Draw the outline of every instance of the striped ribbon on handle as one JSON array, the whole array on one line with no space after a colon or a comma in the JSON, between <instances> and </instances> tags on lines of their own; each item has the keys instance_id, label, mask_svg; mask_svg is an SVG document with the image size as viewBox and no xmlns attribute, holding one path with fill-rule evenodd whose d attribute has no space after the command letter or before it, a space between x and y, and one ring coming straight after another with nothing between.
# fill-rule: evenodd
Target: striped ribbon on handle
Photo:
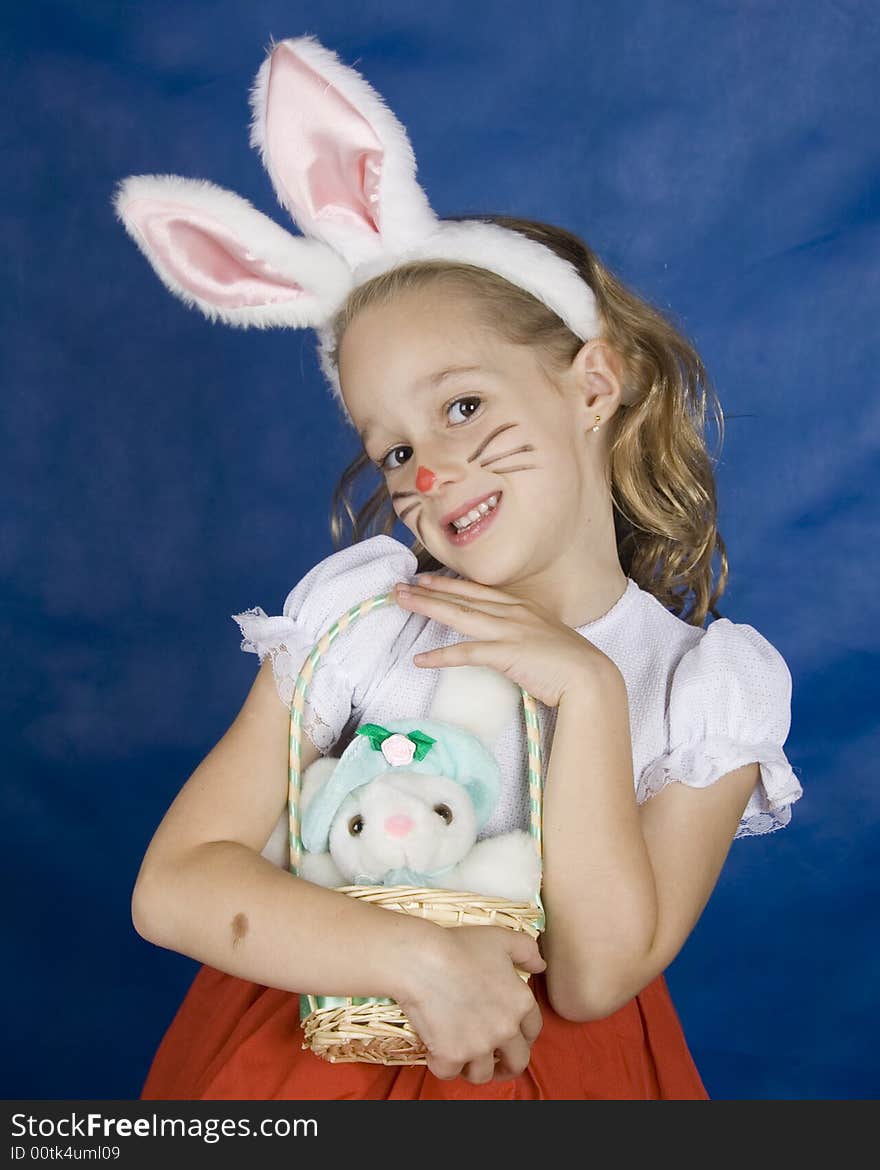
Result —
<instances>
[{"instance_id":1,"label":"striped ribbon on handle","mask_svg":"<svg viewBox=\"0 0 880 1170\"><path fill-rule=\"evenodd\" d=\"M297 677L290 709L288 810L289 816L290 873L298 875L303 847L299 811L302 776L302 724L306 694L316 666L338 636L366 614L387 604L394 604L394 590L365 599L350 609L334 622L311 649ZM530 814L529 833L542 860L542 768L540 730L535 700L525 689L520 688L523 701L528 752L529 802ZM539 889L535 895L535 902L540 911L539 930L545 927L545 915Z\"/></svg>"}]
</instances>

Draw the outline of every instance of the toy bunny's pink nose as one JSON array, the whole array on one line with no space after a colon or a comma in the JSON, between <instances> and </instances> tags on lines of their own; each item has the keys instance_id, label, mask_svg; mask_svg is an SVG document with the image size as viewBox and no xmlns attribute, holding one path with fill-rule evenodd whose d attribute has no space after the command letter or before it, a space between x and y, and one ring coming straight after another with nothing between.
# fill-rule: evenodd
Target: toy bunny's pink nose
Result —
<instances>
[{"instance_id":1,"label":"toy bunny's pink nose","mask_svg":"<svg viewBox=\"0 0 880 1170\"><path fill-rule=\"evenodd\" d=\"M414 821L409 816L402 814L397 814L386 818L384 825L386 833L395 837L402 837L407 835L412 829L414 825Z\"/></svg>"}]
</instances>

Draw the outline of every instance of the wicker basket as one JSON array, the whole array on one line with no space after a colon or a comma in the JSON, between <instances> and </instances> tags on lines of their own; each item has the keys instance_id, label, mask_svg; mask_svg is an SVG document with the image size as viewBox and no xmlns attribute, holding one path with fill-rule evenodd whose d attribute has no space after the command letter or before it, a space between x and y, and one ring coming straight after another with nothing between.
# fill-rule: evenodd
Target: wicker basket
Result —
<instances>
[{"instance_id":1,"label":"wicker basket","mask_svg":"<svg viewBox=\"0 0 880 1170\"><path fill-rule=\"evenodd\" d=\"M387 998L338 997L307 994L300 997L300 1017L305 1039L302 1047L332 1062L365 1062L392 1065L426 1065L427 1050L396 1001ZM526 932L535 939L544 928L545 916L539 889L535 893L535 902L519 902L473 893L433 888L351 885L336 888L346 895L381 906L395 912L420 916L448 928L463 925L493 925ZM315 667L337 636L366 614L386 604L394 604L393 591L368 598L342 615L312 648L298 676L290 708L289 807L290 873L298 875L303 846L300 833L299 801L301 788L302 722L306 693ZM530 832L540 859L542 852L541 820L542 802L541 746L534 698L521 688L527 734L530 800ZM517 968L518 974L527 982L530 974Z\"/></svg>"}]
</instances>

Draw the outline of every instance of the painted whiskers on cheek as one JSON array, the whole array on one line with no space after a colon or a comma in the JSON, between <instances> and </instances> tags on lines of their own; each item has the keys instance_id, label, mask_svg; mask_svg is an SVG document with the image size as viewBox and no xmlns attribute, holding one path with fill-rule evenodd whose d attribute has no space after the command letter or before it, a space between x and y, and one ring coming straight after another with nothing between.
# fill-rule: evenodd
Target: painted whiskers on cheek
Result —
<instances>
[{"instance_id":1,"label":"painted whiskers on cheek","mask_svg":"<svg viewBox=\"0 0 880 1170\"><path fill-rule=\"evenodd\" d=\"M391 493L391 501L416 497L413 502L398 513L398 519L402 521L424 502L420 493L413 491L397 491ZM467 458L468 464L476 461L494 439L519 424L511 422L497 427L480 443L474 453ZM499 461L521 453L534 452L534 447L529 443L516 448L480 461L479 467L486 468ZM503 468L492 468L500 475L524 470L535 469L536 465L522 465ZM420 525L421 516L416 516L414 523L417 534L423 545L425 544Z\"/></svg>"}]
</instances>

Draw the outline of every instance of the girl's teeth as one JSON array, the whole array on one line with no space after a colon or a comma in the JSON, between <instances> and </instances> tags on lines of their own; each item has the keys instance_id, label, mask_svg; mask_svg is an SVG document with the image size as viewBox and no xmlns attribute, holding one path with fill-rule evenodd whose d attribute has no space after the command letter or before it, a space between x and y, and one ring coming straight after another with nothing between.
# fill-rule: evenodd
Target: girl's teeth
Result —
<instances>
[{"instance_id":1,"label":"girl's teeth","mask_svg":"<svg viewBox=\"0 0 880 1170\"><path fill-rule=\"evenodd\" d=\"M468 514L452 522L454 526L459 532L470 526L470 524L480 519L495 507L497 503L497 496L491 496L477 507L471 510Z\"/></svg>"}]
</instances>

